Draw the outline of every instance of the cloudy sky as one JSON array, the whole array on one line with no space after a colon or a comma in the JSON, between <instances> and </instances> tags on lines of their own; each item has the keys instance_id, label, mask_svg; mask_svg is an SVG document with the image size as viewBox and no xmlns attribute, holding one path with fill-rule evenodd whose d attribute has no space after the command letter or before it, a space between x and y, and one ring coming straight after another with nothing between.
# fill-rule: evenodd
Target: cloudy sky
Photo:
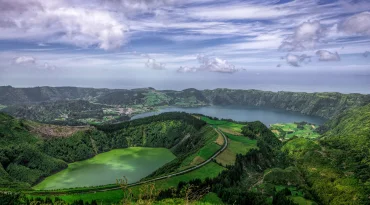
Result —
<instances>
[{"instance_id":1,"label":"cloudy sky","mask_svg":"<svg viewBox=\"0 0 370 205\"><path fill-rule=\"evenodd\" d=\"M51 0L0 0L0 85L10 85L18 87L39 86L74 86L120 88L153 87L160 89L181 89L192 87L203 89L222 87L247 89L309 91L329 91L370 93L370 2L366 0L183 0Z\"/></svg>"}]
</instances>

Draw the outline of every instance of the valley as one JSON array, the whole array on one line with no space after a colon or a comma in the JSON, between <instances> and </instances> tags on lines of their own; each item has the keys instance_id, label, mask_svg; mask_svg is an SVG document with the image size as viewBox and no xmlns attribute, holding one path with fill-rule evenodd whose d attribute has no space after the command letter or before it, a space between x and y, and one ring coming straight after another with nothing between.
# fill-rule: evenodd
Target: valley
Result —
<instances>
[{"instance_id":1,"label":"valley","mask_svg":"<svg viewBox=\"0 0 370 205\"><path fill-rule=\"evenodd\" d=\"M360 106L361 102L348 100L353 95L342 95L346 97L336 106L343 106L344 111L339 114L328 113L327 117L316 115L305 115L286 106L284 110L259 106L197 104L193 96L203 99L192 90L189 100L185 107L174 107L170 97L172 91L164 91L158 92L151 89L152 95L143 94L151 106L134 103L125 107L112 105L117 102L112 97L103 104L92 99L42 102L34 104L10 105L4 110L8 113L10 108L20 111L14 106L26 106L30 113L26 119L16 118L4 113L0 113L0 186L2 190L20 193L19 204L28 204L32 201L43 203L61 200L69 204L113 204L127 202L136 202L154 197L152 204L184 204L188 200L195 204L206 203L243 204L251 200L256 204L275 204L277 200L282 204L342 204L349 201L353 204L367 204L370 192L369 179L370 167L368 155L370 105ZM127 116L116 121L92 122L85 123L78 116L75 121L65 118L63 124L51 118L43 120L52 124L43 124L42 120L33 120L51 111L47 116L57 116L52 113L64 113L72 111L80 114L102 108L102 114ZM324 114L333 104L332 98L329 103L321 103L319 108L312 108ZM136 95L146 89L132 92L128 97L138 100ZM12 199L12 195L1 193L3 200ZM115 184L117 179L125 179L119 184ZM116 95L115 91L109 91L108 95ZM367 95L360 95L359 99L366 99ZM184 192L189 192L192 198L188 198ZM170 103L160 105L160 102ZM314 94L320 96L325 94Z\"/></svg>"},{"instance_id":2,"label":"valley","mask_svg":"<svg viewBox=\"0 0 370 205\"><path fill-rule=\"evenodd\" d=\"M283 110L302 119L300 114L317 118L318 122L322 119L330 119L336 115L348 109L365 105L370 102L370 95L331 93L318 93L274 92L254 90L244 90L222 89L208 90L186 89L181 91L167 90L156 90L152 88L145 88L129 90L121 89L102 89L67 87L51 87L17 88L3 85L0 89L0 102L3 106L2 111L17 117L50 124L67 125L77 125L115 123L139 118L141 116L149 116L156 112L173 111L178 110L191 112L191 110L207 115L222 118L231 118L230 112L244 110L246 116L253 115L253 118L235 118L240 121L261 120L264 114L269 114L276 119L266 123L271 124L280 122L292 122L289 116L285 120ZM212 114L219 108L217 115ZM303 119L297 121L307 121Z\"/></svg>"}]
</instances>

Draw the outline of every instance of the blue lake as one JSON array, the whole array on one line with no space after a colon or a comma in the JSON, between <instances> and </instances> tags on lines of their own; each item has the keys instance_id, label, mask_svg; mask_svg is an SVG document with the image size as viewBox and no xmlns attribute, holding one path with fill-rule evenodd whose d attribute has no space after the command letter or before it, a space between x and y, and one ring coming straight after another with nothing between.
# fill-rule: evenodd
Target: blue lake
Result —
<instances>
[{"instance_id":1,"label":"blue lake","mask_svg":"<svg viewBox=\"0 0 370 205\"><path fill-rule=\"evenodd\" d=\"M150 116L155 115L166 112L176 112L197 113L213 117L228 119L231 119L237 121L260 121L268 126L275 123L282 123L299 122L304 121L320 125L324 123L325 119L318 117L304 115L300 113L276 109L260 108L253 107L233 106L207 106L205 107L184 108L178 107L167 107L160 109L157 111L143 113L136 115L131 118L132 120Z\"/></svg>"}]
</instances>

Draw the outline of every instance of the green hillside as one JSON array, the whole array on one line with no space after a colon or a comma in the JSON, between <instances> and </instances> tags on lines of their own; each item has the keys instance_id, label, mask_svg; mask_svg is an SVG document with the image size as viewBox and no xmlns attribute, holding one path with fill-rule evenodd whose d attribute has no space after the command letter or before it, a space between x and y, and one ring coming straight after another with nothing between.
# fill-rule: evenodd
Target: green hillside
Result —
<instances>
[{"instance_id":1,"label":"green hillside","mask_svg":"<svg viewBox=\"0 0 370 205\"><path fill-rule=\"evenodd\" d=\"M313 140L301 138L294 138L286 143L283 148L283 151L287 152L290 158L294 160L296 165L302 172L312 191L323 204L369 204L370 201L368 197L370 193L369 144L370 136L369 132L370 122L370 105L353 109L338 116L321 127L320 129L323 133L321 139L317 140Z\"/></svg>"},{"instance_id":2,"label":"green hillside","mask_svg":"<svg viewBox=\"0 0 370 205\"><path fill-rule=\"evenodd\" d=\"M322 145L334 150L337 152L337 165L347 172L354 172L355 175L364 182L370 183L370 104L366 106L350 110L342 114L325 124L323 129L327 129L321 141Z\"/></svg>"},{"instance_id":3,"label":"green hillside","mask_svg":"<svg viewBox=\"0 0 370 205\"><path fill-rule=\"evenodd\" d=\"M8 187L29 187L37 182L44 177L48 176L55 172L67 167L67 163L84 160L92 157L100 153L109 151L113 149L141 146L142 147L161 147L172 149L172 152L181 159L189 153L201 148L205 141L201 130L205 126L204 122L196 119L190 115L183 113L169 113L119 124L112 126L103 126L87 129L83 128L79 131L75 131L69 136L57 135L50 130L46 130L44 135L39 134L45 130L36 130L47 126L28 121L19 120L2 113L0 113L0 138L1 142L0 149L0 172L3 173L0 177L1 187L5 188ZM69 132L71 128L67 127L52 127L49 129L60 129L65 132ZM212 129L205 132L214 132ZM196 143L187 143L192 140Z\"/></svg>"},{"instance_id":4,"label":"green hillside","mask_svg":"<svg viewBox=\"0 0 370 205\"><path fill-rule=\"evenodd\" d=\"M56 116L63 118L60 114L64 114L83 115L74 117L85 123L98 122L105 122L122 114L124 109L130 108L129 112L123 112L129 116L133 113L138 113L155 109L160 106L172 106L189 107L209 105L231 105L274 108L302 113L307 115L318 116L324 118L329 119L351 108L359 107L370 103L370 95L354 94L328 93L280 92L275 92L255 90L218 89L210 90L185 89L181 91L165 90L156 90L152 88L146 88L129 90L123 89L102 89L67 87L46 87L24 88L14 88L10 86L0 86L0 105L6 105L5 111L12 115L28 119L44 122L54 122L46 119L51 118L54 120ZM66 101L83 100L85 105L79 108L80 113L74 112L73 107L78 107L72 105L70 110ZM105 112L102 113L102 108L109 107L108 113L114 111L113 115L109 115ZM25 110L25 103L31 111ZM44 109L47 107L51 107L51 109ZM66 105L60 105L64 102ZM34 104L45 103L41 105Z\"/></svg>"},{"instance_id":5,"label":"green hillside","mask_svg":"<svg viewBox=\"0 0 370 205\"><path fill-rule=\"evenodd\" d=\"M297 130L298 135L279 140L271 130L275 130L282 125L273 125L270 129L260 122L235 122L231 120L221 120L204 116L199 117L181 113L168 113L132 121L109 125L100 125L90 129L77 131L68 137L48 137L35 134L33 123L18 120L6 115L1 114L1 135L6 147L1 147L0 183L9 188L26 188L35 183L40 177L49 175L55 170L63 168L67 163L89 158L112 149L136 146L149 147L164 147L170 149L178 157L146 178L148 179L169 174L200 163L220 148L221 141L220 134L211 127L214 127L225 133L228 141L228 148L212 162L201 168L182 175L155 181L152 186L158 191L150 204L182 203L189 200L194 204L205 203L244 204L322 204L326 205L347 204L370 204L369 157L370 104L362 107L351 109L334 118L315 130L315 137L309 137L307 124L300 123L283 125ZM139 185L129 189L92 193L79 193L93 188L59 190L64 194L60 198L70 203L83 203L75 200L82 200L88 203L101 200L106 204L118 203L126 197L125 191L131 190L133 194L131 201L139 200L148 185ZM54 194L29 191L29 197L33 198L38 197L56 199ZM300 128L306 132L298 132Z\"/></svg>"}]
</instances>

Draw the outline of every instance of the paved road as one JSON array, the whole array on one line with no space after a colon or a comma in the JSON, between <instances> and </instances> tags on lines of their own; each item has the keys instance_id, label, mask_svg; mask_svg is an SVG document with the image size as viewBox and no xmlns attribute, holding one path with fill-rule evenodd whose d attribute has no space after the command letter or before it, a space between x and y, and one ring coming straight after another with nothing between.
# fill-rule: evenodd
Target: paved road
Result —
<instances>
[{"instance_id":1,"label":"paved road","mask_svg":"<svg viewBox=\"0 0 370 205\"><path fill-rule=\"evenodd\" d=\"M176 176L182 175L190 172L200 168L204 166L210 162L214 159L227 148L228 144L227 138L222 132L215 128L216 132L220 133L224 138L224 144L222 148L218 151L211 157L207 160L195 166L176 173L175 173L160 177L144 181L128 184L128 187L130 187L144 184L157 181L160 180L170 178ZM113 187L115 188L111 188L96 190L76 192L72 193L74 194L82 194L99 192L103 192L117 190L122 189L119 187ZM42 192L44 194L48 194L48 192ZM53 194L53 192L49 192L51 194Z\"/></svg>"}]
</instances>

